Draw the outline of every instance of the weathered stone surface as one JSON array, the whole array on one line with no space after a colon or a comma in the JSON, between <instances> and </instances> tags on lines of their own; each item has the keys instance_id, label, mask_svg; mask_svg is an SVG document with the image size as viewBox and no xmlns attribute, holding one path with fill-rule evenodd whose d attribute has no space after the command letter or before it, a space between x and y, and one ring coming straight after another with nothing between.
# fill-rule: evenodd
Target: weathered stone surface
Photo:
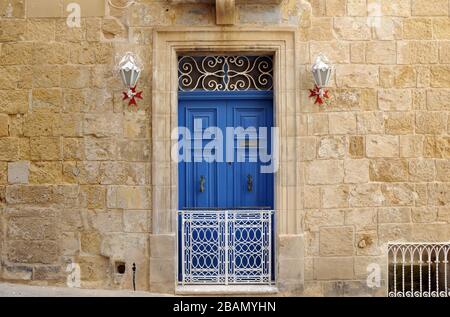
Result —
<instances>
[{"instance_id":1,"label":"weathered stone surface","mask_svg":"<svg viewBox=\"0 0 450 317\"><path fill-rule=\"evenodd\" d=\"M57 237L55 218L43 218L21 217L14 217L9 219L8 224L8 238L14 240L55 240Z\"/></svg>"},{"instance_id":2,"label":"weathered stone surface","mask_svg":"<svg viewBox=\"0 0 450 317\"><path fill-rule=\"evenodd\" d=\"M431 86L437 88L446 88L450 87L450 67L442 65L438 66L440 67L432 66L431 69Z\"/></svg>"},{"instance_id":3,"label":"weathered stone surface","mask_svg":"<svg viewBox=\"0 0 450 317\"><path fill-rule=\"evenodd\" d=\"M414 114L410 113L406 114L402 112L390 112L385 115L385 130L386 134L398 135L405 134L412 134L414 129Z\"/></svg>"},{"instance_id":4,"label":"weathered stone surface","mask_svg":"<svg viewBox=\"0 0 450 317\"><path fill-rule=\"evenodd\" d=\"M377 182L399 182L408 180L408 163L406 160L396 159L380 159L376 160L371 160L370 165L370 180Z\"/></svg>"},{"instance_id":5,"label":"weathered stone surface","mask_svg":"<svg viewBox=\"0 0 450 317\"><path fill-rule=\"evenodd\" d=\"M350 192L349 203L351 207L360 207L381 206L384 201L384 197L378 184L361 184L359 185L352 185L350 188Z\"/></svg>"},{"instance_id":6,"label":"weathered stone surface","mask_svg":"<svg viewBox=\"0 0 450 317\"><path fill-rule=\"evenodd\" d=\"M397 44L397 48L398 52L397 61L400 64L430 64L438 62L438 45L436 42L428 41L399 41Z\"/></svg>"},{"instance_id":7,"label":"weathered stone surface","mask_svg":"<svg viewBox=\"0 0 450 317\"><path fill-rule=\"evenodd\" d=\"M108 160L112 160L116 158L116 143L114 139L108 138L103 138L87 137L83 140L85 140L85 151L84 156L85 154L86 159L90 160L101 161Z\"/></svg>"},{"instance_id":8,"label":"weathered stone surface","mask_svg":"<svg viewBox=\"0 0 450 317\"><path fill-rule=\"evenodd\" d=\"M420 223L429 223L437 221L438 215L438 211L437 207L420 207L418 208L413 208L412 211L412 218L413 222Z\"/></svg>"},{"instance_id":9,"label":"weathered stone surface","mask_svg":"<svg viewBox=\"0 0 450 317\"><path fill-rule=\"evenodd\" d=\"M414 189L413 185L406 183L400 183L396 184L384 184L381 186L381 190L385 199L385 206L410 206L414 204Z\"/></svg>"},{"instance_id":10,"label":"weathered stone surface","mask_svg":"<svg viewBox=\"0 0 450 317\"><path fill-rule=\"evenodd\" d=\"M382 208L378 209L378 222L381 223L407 223L411 222L411 208L399 207L397 208Z\"/></svg>"},{"instance_id":11,"label":"weathered stone surface","mask_svg":"<svg viewBox=\"0 0 450 317\"><path fill-rule=\"evenodd\" d=\"M49 264L54 262L57 260L58 252L58 247L56 242L52 241L9 241L7 247L8 259L13 262L24 263L36 263Z\"/></svg>"},{"instance_id":12,"label":"weathered stone surface","mask_svg":"<svg viewBox=\"0 0 450 317\"><path fill-rule=\"evenodd\" d=\"M107 197L107 204L108 208L138 209L149 209L151 205L151 196L149 188L141 186L108 186Z\"/></svg>"},{"instance_id":13,"label":"weathered stone surface","mask_svg":"<svg viewBox=\"0 0 450 317\"><path fill-rule=\"evenodd\" d=\"M449 110L450 108L450 90L437 89L433 89L431 90L427 90L427 109L430 110ZM450 46L449 49L450 51Z\"/></svg>"},{"instance_id":14,"label":"weathered stone surface","mask_svg":"<svg viewBox=\"0 0 450 317\"><path fill-rule=\"evenodd\" d=\"M334 19L334 29L339 39L346 40L366 40L370 39L370 29L367 23L367 18L351 17L340 17Z\"/></svg>"},{"instance_id":15,"label":"weathered stone surface","mask_svg":"<svg viewBox=\"0 0 450 317\"><path fill-rule=\"evenodd\" d=\"M356 133L356 118L353 113L345 112L340 113L335 113L329 114L329 134L349 134Z\"/></svg>"},{"instance_id":16,"label":"weathered stone surface","mask_svg":"<svg viewBox=\"0 0 450 317\"><path fill-rule=\"evenodd\" d=\"M20 113L22 114L27 112L29 108L29 94L27 90L0 90L0 112L8 114L16 114Z\"/></svg>"},{"instance_id":17,"label":"weathered stone surface","mask_svg":"<svg viewBox=\"0 0 450 317\"><path fill-rule=\"evenodd\" d=\"M349 87L368 88L376 86L379 80L378 67L371 66L367 65L366 66L354 65L339 65L336 69L336 83L338 87Z\"/></svg>"},{"instance_id":18,"label":"weathered stone surface","mask_svg":"<svg viewBox=\"0 0 450 317\"><path fill-rule=\"evenodd\" d=\"M378 101L380 109L386 111L406 111L411 109L412 105L412 99L410 90L396 89L388 89L384 90L380 90L378 93Z\"/></svg>"},{"instance_id":19,"label":"weathered stone surface","mask_svg":"<svg viewBox=\"0 0 450 317\"><path fill-rule=\"evenodd\" d=\"M441 134L446 131L447 121L447 117L438 112L416 112L416 133L423 134Z\"/></svg>"},{"instance_id":20,"label":"weathered stone surface","mask_svg":"<svg viewBox=\"0 0 450 317\"><path fill-rule=\"evenodd\" d=\"M440 181L447 182L450 180L450 161L448 160L436 160L436 180Z\"/></svg>"},{"instance_id":21,"label":"weathered stone surface","mask_svg":"<svg viewBox=\"0 0 450 317\"><path fill-rule=\"evenodd\" d=\"M58 137L38 137L34 138L31 138L30 142L31 152L31 158L34 160L57 160L61 159L62 154L61 143L61 139Z\"/></svg>"},{"instance_id":22,"label":"weathered stone surface","mask_svg":"<svg viewBox=\"0 0 450 317\"><path fill-rule=\"evenodd\" d=\"M324 137L320 139L318 147L318 157L323 159L340 158L344 157L345 153L345 145L346 141L345 137Z\"/></svg>"},{"instance_id":23,"label":"weathered stone surface","mask_svg":"<svg viewBox=\"0 0 450 317\"><path fill-rule=\"evenodd\" d=\"M435 164L434 160L420 159L413 159L409 161L409 169L410 181L417 182L431 182L435 179L436 171Z\"/></svg>"},{"instance_id":24,"label":"weathered stone surface","mask_svg":"<svg viewBox=\"0 0 450 317\"><path fill-rule=\"evenodd\" d=\"M150 213L146 210L125 210L123 214L123 218L124 228L125 232L130 232L139 233L148 232L149 225L148 224L148 213Z\"/></svg>"},{"instance_id":25,"label":"weathered stone surface","mask_svg":"<svg viewBox=\"0 0 450 317\"><path fill-rule=\"evenodd\" d=\"M353 257L322 257L314 259L314 278L320 280L341 280L352 279L354 276Z\"/></svg>"},{"instance_id":26,"label":"weathered stone surface","mask_svg":"<svg viewBox=\"0 0 450 317\"><path fill-rule=\"evenodd\" d=\"M345 212L345 225L354 226L356 231L369 230L375 230L377 226L377 213L375 208L354 208L352 209L347 209Z\"/></svg>"},{"instance_id":27,"label":"weathered stone surface","mask_svg":"<svg viewBox=\"0 0 450 317\"><path fill-rule=\"evenodd\" d=\"M0 147L3 151L0 151L0 160L3 161L15 161L19 159L19 139L17 138L11 138L7 137L9 138L0 138Z\"/></svg>"},{"instance_id":28,"label":"weathered stone surface","mask_svg":"<svg viewBox=\"0 0 450 317\"><path fill-rule=\"evenodd\" d=\"M446 206L450 204L450 184L446 183L430 183L432 184L428 184L428 195L429 199L428 202L430 206Z\"/></svg>"},{"instance_id":29,"label":"weathered stone surface","mask_svg":"<svg viewBox=\"0 0 450 317\"><path fill-rule=\"evenodd\" d=\"M320 229L320 255L325 256L344 256L353 255L354 251L354 231L353 227L350 226L346 227L325 227Z\"/></svg>"},{"instance_id":30,"label":"weathered stone surface","mask_svg":"<svg viewBox=\"0 0 450 317\"><path fill-rule=\"evenodd\" d=\"M344 160L344 183L367 183L369 180L369 161L364 159L357 159L353 160Z\"/></svg>"},{"instance_id":31,"label":"weathered stone surface","mask_svg":"<svg viewBox=\"0 0 450 317\"><path fill-rule=\"evenodd\" d=\"M307 164L306 173L306 182L309 184L333 184L342 183L344 174L342 161L334 160L317 160Z\"/></svg>"},{"instance_id":32,"label":"weathered stone surface","mask_svg":"<svg viewBox=\"0 0 450 317\"><path fill-rule=\"evenodd\" d=\"M361 158L365 155L365 150L364 137L360 136L350 136L349 139L349 155L353 158Z\"/></svg>"},{"instance_id":33,"label":"weathered stone surface","mask_svg":"<svg viewBox=\"0 0 450 317\"><path fill-rule=\"evenodd\" d=\"M433 19L433 33L435 37L436 38L442 40L449 40L450 38L450 22L448 18L449 17L440 17L442 18L437 18Z\"/></svg>"},{"instance_id":34,"label":"weathered stone surface","mask_svg":"<svg viewBox=\"0 0 450 317\"><path fill-rule=\"evenodd\" d=\"M322 208L343 208L348 207L348 200L349 190L348 185L340 185L336 186L332 185L333 186L326 186L322 187Z\"/></svg>"},{"instance_id":35,"label":"weathered stone surface","mask_svg":"<svg viewBox=\"0 0 450 317\"><path fill-rule=\"evenodd\" d=\"M432 20L428 18L412 18L404 20L404 38L407 39L426 40L432 38Z\"/></svg>"},{"instance_id":36,"label":"weathered stone surface","mask_svg":"<svg viewBox=\"0 0 450 317\"><path fill-rule=\"evenodd\" d=\"M357 114L357 129L358 133L363 134L382 134L384 131L384 121L382 112L362 112Z\"/></svg>"},{"instance_id":37,"label":"weathered stone surface","mask_svg":"<svg viewBox=\"0 0 450 317\"><path fill-rule=\"evenodd\" d=\"M446 0L432 0L428 1L424 0L412 0L412 11L413 15L424 16L437 16L448 15L449 9L448 4Z\"/></svg>"},{"instance_id":38,"label":"weathered stone surface","mask_svg":"<svg viewBox=\"0 0 450 317\"><path fill-rule=\"evenodd\" d=\"M28 161L17 161L19 162L14 162L8 163L8 182L11 184L27 184L29 179L29 169L30 165Z\"/></svg>"},{"instance_id":39,"label":"weathered stone surface","mask_svg":"<svg viewBox=\"0 0 450 317\"><path fill-rule=\"evenodd\" d=\"M377 41L373 42L369 42L366 47L366 62L370 64L396 64L396 43L389 41Z\"/></svg>"},{"instance_id":40,"label":"weathered stone surface","mask_svg":"<svg viewBox=\"0 0 450 317\"><path fill-rule=\"evenodd\" d=\"M368 157L397 157L399 154L399 140L398 136L378 135L368 135L366 138L366 151Z\"/></svg>"},{"instance_id":41,"label":"weathered stone surface","mask_svg":"<svg viewBox=\"0 0 450 317\"><path fill-rule=\"evenodd\" d=\"M80 198L82 206L91 209L102 209L106 207L106 187L104 186L90 185L80 186Z\"/></svg>"}]
</instances>

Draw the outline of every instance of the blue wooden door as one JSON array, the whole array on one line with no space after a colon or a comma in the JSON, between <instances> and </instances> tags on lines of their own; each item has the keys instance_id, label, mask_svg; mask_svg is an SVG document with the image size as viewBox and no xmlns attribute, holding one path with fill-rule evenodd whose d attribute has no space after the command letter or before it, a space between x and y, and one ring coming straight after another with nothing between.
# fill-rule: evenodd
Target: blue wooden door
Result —
<instances>
[{"instance_id":1,"label":"blue wooden door","mask_svg":"<svg viewBox=\"0 0 450 317\"><path fill-rule=\"evenodd\" d=\"M180 98L179 107L179 126L187 128L190 132L189 142L191 146L189 161L179 162L179 209L206 209L210 208L233 209L273 209L273 174L261 172L261 167L264 163L260 161L259 150L262 146L267 148L264 153L271 153L271 128L273 124L273 117L272 98L267 94L252 94L252 98L245 94L222 95L215 98L210 94L208 98L194 97ZM216 127L222 131L223 141L223 160L216 161L219 157L215 151L205 151L205 147L217 136L212 133L204 133L209 129ZM231 157L225 153L229 146L233 143L233 152ZM233 134L227 133L227 128L235 129ZM267 129L265 134L261 132L261 128ZM239 131L244 132L239 135Z\"/></svg>"},{"instance_id":2,"label":"blue wooden door","mask_svg":"<svg viewBox=\"0 0 450 317\"><path fill-rule=\"evenodd\" d=\"M250 214L249 210L273 210L274 198L274 182L272 173L263 173L261 167L269 163L261 161L260 152L271 153L271 129L273 125L273 100L270 92L232 93L180 93L179 106L179 126L190 132L184 135L190 150L179 164L179 207L181 211L199 211L195 213L179 214L179 281L185 281L183 274L188 275L189 282L222 284L227 282L234 283L269 282L274 279L273 260L273 235L267 232L273 231L273 215ZM222 154L212 151L204 151L215 137L217 142L219 132L223 138L223 143L215 143L222 147ZM188 236L188 242L182 242L182 236ZM271 253L263 248L270 244ZM258 276L264 271L265 275L259 280ZM224 214L224 210L234 212ZM270 253L272 258L268 259Z\"/></svg>"}]
</instances>

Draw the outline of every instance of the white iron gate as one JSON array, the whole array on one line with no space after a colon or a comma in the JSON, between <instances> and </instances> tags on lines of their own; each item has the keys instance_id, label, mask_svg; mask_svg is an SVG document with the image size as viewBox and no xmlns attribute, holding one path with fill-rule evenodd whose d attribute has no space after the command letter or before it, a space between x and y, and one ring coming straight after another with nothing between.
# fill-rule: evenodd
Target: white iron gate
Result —
<instances>
[{"instance_id":1,"label":"white iron gate","mask_svg":"<svg viewBox=\"0 0 450 317\"><path fill-rule=\"evenodd\" d=\"M388 246L388 296L393 297L450 297L450 276L449 278L450 270L449 266L450 254L450 243L390 243Z\"/></svg>"},{"instance_id":2,"label":"white iron gate","mask_svg":"<svg viewBox=\"0 0 450 317\"><path fill-rule=\"evenodd\" d=\"M179 212L180 229L179 233L180 281L183 285L190 284L271 284L273 279L273 234L273 218L274 212L270 210L213 210L209 211L189 210L184 210Z\"/></svg>"}]
</instances>

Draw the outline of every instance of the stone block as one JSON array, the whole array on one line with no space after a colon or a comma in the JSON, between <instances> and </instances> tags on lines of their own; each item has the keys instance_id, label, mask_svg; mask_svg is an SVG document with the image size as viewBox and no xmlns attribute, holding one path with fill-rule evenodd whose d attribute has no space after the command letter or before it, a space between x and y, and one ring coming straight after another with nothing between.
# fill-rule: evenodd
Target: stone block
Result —
<instances>
[{"instance_id":1,"label":"stone block","mask_svg":"<svg viewBox=\"0 0 450 317\"><path fill-rule=\"evenodd\" d=\"M148 219L148 215L149 211L145 210L124 210L123 214L123 218L124 228L125 232L129 232L140 233L147 232L149 227L148 224L149 220Z\"/></svg>"},{"instance_id":2,"label":"stone block","mask_svg":"<svg viewBox=\"0 0 450 317\"><path fill-rule=\"evenodd\" d=\"M352 160L344 160L344 183L365 183L369 182L369 161L364 159L356 159Z\"/></svg>"},{"instance_id":3,"label":"stone block","mask_svg":"<svg viewBox=\"0 0 450 317\"><path fill-rule=\"evenodd\" d=\"M174 255L175 249L175 236L172 234L150 234L150 255L151 259L172 259Z\"/></svg>"},{"instance_id":4,"label":"stone block","mask_svg":"<svg viewBox=\"0 0 450 317\"><path fill-rule=\"evenodd\" d=\"M57 237L56 224L54 218L43 218L21 217L13 217L8 220L8 238L12 240L26 240L30 241L35 240L55 240Z\"/></svg>"},{"instance_id":5,"label":"stone block","mask_svg":"<svg viewBox=\"0 0 450 317\"><path fill-rule=\"evenodd\" d=\"M394 135L407 134L412 134L414 129L414 124L415 122L413 113L395 112L390 112L385 115L385 133Z\"/></svg>"},{"instance_id":6,"label":"stone block","mask_svg":"<svg viewBox=\"0 0 450 317\"><path fill-rule=\"evenodd\" d=\"M381 190L385 199L385 206L412 206L414 203L414 199L415 195L414 190L414 185L407 183L398 183L394 184L382 184Z\"/></svg>"},{"instance_id":7,"label":"stone block","mask_svg":"<svg viewBox=\"0 0 450 317\"><path fill-rule=\"evenodd\" d=\"M393 182L408 181L408 163L406 160L396 159L379 159L377 160L372 160L370 163L370 167L369 172L370 176L370 180L376 182Z\"/></svg>"},{"instance_id":8,"label":"stone block","mask_svg":"<svg viewBox=\"0 0 450 317\"><path fill-rule=\"evenodd\" d=\"M357 114L357 132L360 134L384 134L384 120L382 112L362 112Z\"/></svg>"},{"instance_id":9,"label":"stone block","mask_svg":"<svg viewBox=\"0 0 450 317\"><path fill-rule=\"evenodd\" d=\"M416 112L416 133L421 134L441 134L446 132L447 120L447 116L443 116L440 112Z\"/></svg>"},{"instance_id":10,"label":"stone block","mask_svg":"<svg viewBox=\"0 0 450 317\"><path fill-rule=\"evenodd\" d=\"M345 137L322 137L319 142L318 149L318 157L324 159L343 158L345 154L345 146L346 141Z\"/></svg>"},{"instance_id":11,"label":"stone block","mask_svg":"<svg viewBox=\"0 0 450 317\"><path fill-rule=\"evenodd\" d=\"M367 23L367 19L360 17L335 17L334 20L334 30L337 36L341 40L369 40L371 36L370 28Z\"/></svg>"},{"instance_id":12,"label":"stone block","mask_svg":"<svg viewBox=\"0 0 450 317\"><path fill-rule=\"evenodd\" d=\"M62 180L62 163L58 162L32 162L29 169L30 176L29 177L29 182L32 184L59 184Z\"/></svg>"},{"instance_id":13,"label":"stone block","mask_svg":"<svg viewBox=\"0 0 450 317\"><path fill-rule=\"evenodd\" d=\"M415 182L430 182L435 179L436 171L435 164L434 160L422 159L413 159L409 161L409 169L410 181Z\"/></svg>"},{"instance_id":14,"label":"stone block","mask_svg":"<svg viewBox=\"0 0 450 317\"><path fill-rule=\"evenodd\" d=\"M350 112L344 112L340 113L329 113L329 134L352 134L356 133L356 118L354 114Z\"/></svg>"},{"instance_id":15,"label":"stone block","mask_svg":"<svg viewBox=\"0 0 450 317\"><path fill-rule=\"evenodd\" d=\"M354 226L356 231L365 231L376 230L377 226L377 213L375 208L352 208L354 209L349 209L345 211L345 225Z\"/></svg>"},{"instance_id":16,"label":"stone block","mask_svg":"<svg viewBox=\"0 0 450 317\"><path fill-rule=\"evenodd\" d=\"M378 67L370 65L337 65L336 68L336 83L338 87L344 87L367 88L375 87L378 85L379 77Z\"/></svg>"},{"instance_id":17,"label":"stone block","mask_svg":"<svg viewBox=\"0 0 450 317\"><path fill-rule=\"evenodd\" d=\"M440 17L442 18L437 18L433 19L433 33L435 38L441 40L449 40L450 38L450 22L448 18L449 17Z\"/></svg>"},{"instance_id":18,"label":"stone block","mask_svg":"<svg viewBox=\"0 0 450 317\"><path fill-rule=\"evenodd\" d=\"M438 66L432 66L431 69L431 86L437 88L449 88L450 86L450 67L448 66L440 65Z\"/></svg>"},{"instance_id":19,"label":"stone block","mask_svg":"<svg viewBox=\"0 0 450 317\"><path fill-rule=\"evenodd\" d=\"M105 114L86 114L84 117L83 128L84 126L84 134L88 135L92 135L96 137L119 136L123 135L123 118L122 114L107 113Z\"/></svg>"},{"instance_id":20,"label":"stone block","mask_svg":"<svg viewBox=\"0 0 450 317\"><path fill-rule=\"evenodd\" d=\"M368 42L366 48L366 62L370 64L396 64L397 51L396 50L396 43L389 41L376 41L372 42Z\"/></svg>"},{"instance_id":21,"label":"stone block","mask_svg":"<svg viewBox=\"0 0 450 317\"><path fill-rule=\"evenodd\" d=\"M378 135L370 135L366 137L366 151L368 157L395 157L399 156L399 140L398 136Z\"/></svg>"},{"instance_id":22,"label":"stone block","mask_svg":"<svg viewBox=\"0 0 450 317\"><path fill-rule=\"evenodd\" d=\"M354 261L353 257L323 257L319 258L314 258L314 278L318 280L345 280L354 278Z\"/></svg>"},{"instance_id":23,"label":"stone block","mask_svg":"<svg viewBox=\"0 0 450 317\"><path fill-rule=\"evenodd\" d=\"M379 208L378 211L378 222L381 223L410 223L411 221L411 208L403 207L393 207L391 208Z\"/></svg>"},{"instance_id":24,"label":"stone block","mask_svg":"<svg viewBox=\"0 0 450 317\"><path fill-rule=\"evenodd\" d=\"M322 208L344 208L348 207L348 200L349 190L348 185L333 185L329 186L322 186Z\"/></svg>"},{"instance_id":25,"label":"stone block","mask_svg":"<svg viewBox=\"0 0 450 317\"><path fill-rule=\"evenodd\" d=\"M412 109L412 96L410 90L402 89L383 89L378 92L378 102L380 110L389 111L406 111Z\"/></svg>"},{"instance_id":26,"label":"stone block","mask_svg":"<svg viewBox=\"0 0 450 317\"><path fill-rule=\"evenodd\" d=\"M11 241L7 243L7 254L8 260L13 262L20 263L31 263L50 264L56 262L58 257L58 247L56 242L52 241Z\"/></svg>"},{"instance_id":27,"label":"stone block","mask_svg":"<svg viewBox=\"0 0 450 317\"><path fill-rule=\"evenodd\" d=\"M102 237L100 233L96 231L82 231L80 234L80 241L81 251L85 253L96 255L100 254L101 247Z\"/></svg>"},{"instance_id":28,"label":"stone block","mask_svg":"<svg viewBox=\"0 0 450 317\"><path fill-rule=\"evenodd\" d=\"M107 195L107 204L108 208L136 209L151 209L151 193L149 188L142 186L108 186Z\"/></svg>"},{"instance_id":29,"label":"stone block","mask_svg":"<svg viewBox=\"0 0 450 317\"><path fill-rule=\"evenodd\" d=\"M365 154L365 150L364 137L362 136L350 136L349 139L349 153L350 157L355 158L362 158Z\"/></svg>"},{"instance_id":30,"label":"stone block","mask_svg":"<svg viewBox=\"0 0 450 317\"><path fill-rule=\"evenodd\" d=\"M349 226L347 227L326 227L320 228L320 234L319 232L320 240L320 256L342 256L353 255L354 251L354 231L353 227Z\"/></svg>"},{"instance_id":31,"label":"stone block","mask_svg":"<svg viewBox=\"0 0 450 317\"><path fill-rule=\"evenodd\" d=\"M447 16L449 12L448 0L412 0L412 14L418 16Z\"/></svg>"},{"instance_id":32,"label":"stone block","mask_svg":"<svg viewBox=\"0 0 450 317\"><path fill-rule=\"evenodd\" d=\"M30 144L31 150L31 158L34 160L60 160L62 155L61 143L61 139L58 137L37 137L35 138L31 138Z\"/></svg>"},{"instance_id":33,"label":"stone block","mask_svg":"<svg viewBox=\"0 0 450 317\"><path fill-rule=\"evenodd\" d=\"M307 163L306 172L306 180L307 184L333 184L342 183L344 174L342 162L337 160L318 160Z\"/></svg>"},{"instance_id":34,"label":"stone block","mask_svg":"<svg viewBox=\"0 0 450 317\"><path fill-rule=\"evenodd\" d=\"M432 39L432 20L429 18L412 18L408 19L405 19L403 23L403 29L404 39L419 40L425 40Z\"/></svg>"},{"instance_id":35,"label":"stone block","mask_svg":"<svg viewBox=\"0 0 450 317\"><path fill-rule=\"evenodd\" d=\"M397 44L397 49L398 53L397 60L398 64L433 64L438 62L438 46L437 42L427 41L399 41Z\"/></svg>"},{"instance_id":36,"label":"stone block","mask_svg":"<svg viewBox=\"0 0 450 317\"><path fill-rule=\"evenodd\" d=\"M382 206L384 201L384 197L378 184L358 184L350 187L350 192L349 203L351 207L369 207Z\"/></svg>"},{"instance_id":37,"label":"stone block","mask_svg":"<svg viewBox=\"0 0 450 317\"><path fill-rule=\"evenodd\" d=\"M28 91L24 90L0 90L0 112L7 114L23 114L28 112L29 106L29 95Z\"/></svg>"},{"instance_id":38,"label":"stone block","mask_svg":"<svg viewBox=\"0 0 450 317\"><path fill-rule=\"evenodd\" d=\"M449 110L450 108L450 90L438 89L430 89L432 90L427 90L426 97L427 109L430 110L437 110L435 111L444 110ZM450 50L450 45L449 47L449 52Z\"/></svg>"},{"instance_id":39,"label":"stone block","mask_svg":"<svg viewBox=\"0 0 450 317\"><path fill-rule=\"evenodd\" d=\"M30 165L28 161L17 161L19 162L14 162L8 163L8 182L11 184L27 184L29 179L29 169Z\"/></svg>"},{"instance_id":40,"label":"stone block","mask_svg":"<svg viewBox=\"0 0 450 317\"><path fill-rule=\"evenodd\" d=\"M51 0L42 0L38 1L26 1L26 7L27 17L30 18L59 17L62 17L63 11L62 3Z\"/></svg>"},{"instance_id":41,"label":"stone block","mask_svg":"<svg viewBox=\"0 0 450 317\"><path fill-rule=\"evenodd\" d=\"M85 152L84 154L87 160L103 161L116 159L117 146L115 140L111 138L103 138L87 137L84 139L85 147Z\"/></svg>"}]
</instances>

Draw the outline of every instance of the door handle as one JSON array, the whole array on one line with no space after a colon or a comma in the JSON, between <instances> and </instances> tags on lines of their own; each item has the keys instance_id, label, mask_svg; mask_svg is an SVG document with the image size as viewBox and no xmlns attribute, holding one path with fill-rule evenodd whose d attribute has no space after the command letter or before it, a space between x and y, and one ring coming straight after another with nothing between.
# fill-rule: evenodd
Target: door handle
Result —
<instances>
[{"instance_id":1,"label":"door handle","mask_svg":"<svg viewBox=\"0 0 450 317\"><path fill-rule=\"evenodd\" d=\"M250 175L248 175L247 178L247 188L248 192L252 192L253 188L253 177Z\"/></svg>"},{"instance_id":2,"label":"door handle","mask_svg":"<svg viewBox=\"0 0 450 317\"><path fill-rule=\"evenodd\" d=\"M206 177L202 176L200 178L200 191L202 194L205 190L205 178Z\"/></svg>"}]
</instances>

